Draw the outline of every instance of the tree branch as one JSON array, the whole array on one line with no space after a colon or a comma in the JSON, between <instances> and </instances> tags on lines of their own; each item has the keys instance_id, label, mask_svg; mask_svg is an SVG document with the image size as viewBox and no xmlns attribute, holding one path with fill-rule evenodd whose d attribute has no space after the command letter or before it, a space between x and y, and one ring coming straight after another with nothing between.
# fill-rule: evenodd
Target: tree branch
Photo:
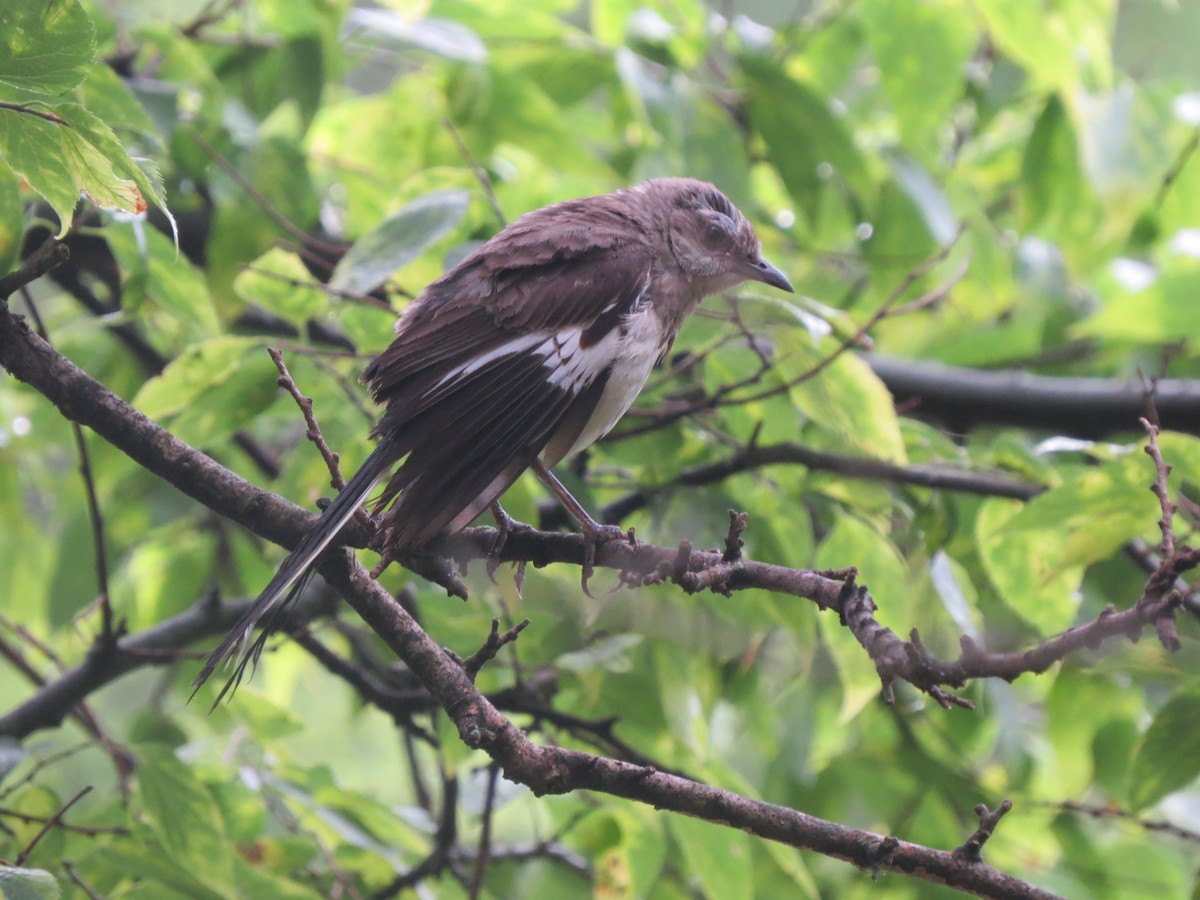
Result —
<instances>
[{"instance_id":1,"label":"tree branch","mask_svg":"<svg viewBox=\"0 0 1200 900\"><path fill-rule=\"evenodd\" d=\"M1054 896L980 863L966 861L941 851L833 823L635 764L534 743L475 688L470 677L365 570L349 551L327 552L317 570L412 671L450 717L467 746L484 750L499 764L509 780L528 785L537 795L586 789L600 791L741 828L759 836L838 858L872 871L896 871L990 897L1047 897ZM269 492L261 491L164 431L65 359L5 309L0 309L0 365L47 396L69 419L85 424L144 466L201 503L269 539L292 547L314 523L315 517ZM835 606L848 584L815 573L741 560L735 565L723 562L721 551L688 553L685 575L725 565L732 569L722 588L765 587L816 600L821 606ZM601 548L597 561L625 572L671 570L680 554L668 548L614 542ZM535 563L557 554L581 565L586 547L580 536L523 532L510 535L503 552L510 554L523 546ZM434 548L469 550L471 558L486 559L495 536L491 529L472 529Z\"/></svg>"},{"instance_id":2,"label":"tree branch","mask_svg":"<svg viewBox=\"0 0 1200 900\"><path fill-rule=\"evenodd\" d=\"M1059 434L1090 438L1140 430L1147 397L1143 383L1136 379L1074 378L1033 375L1019 370L987 371L950 366L935 362L916 362L869 355L863 357L892 393L897 403L908 406L910 415L942 423L958 433L983 425L1008 426L1052 431ZM1164 379L1157 381L1154 395L1163 428L1200 435L1200 380Z\"/></svg>"}]
</instances>

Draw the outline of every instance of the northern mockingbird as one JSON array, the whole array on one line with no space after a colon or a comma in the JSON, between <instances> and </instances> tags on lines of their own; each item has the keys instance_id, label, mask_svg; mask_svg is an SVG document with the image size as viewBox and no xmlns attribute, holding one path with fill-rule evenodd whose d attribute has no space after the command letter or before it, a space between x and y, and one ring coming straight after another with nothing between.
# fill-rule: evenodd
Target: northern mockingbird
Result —
<instances>
[{"instance_id":1,"label":"northern mockingbird","mask_svg":"<svg viewBox=\"0 0 1200 900\"><path fill-rule=\"evenodd\" d=\"M382 479L388 479L374 507L383 511L373 545L388 558L403 558L440 535L457 533L493 503L527 469L532 468L581 524L590 548L622 533L593 521L548 469L606 434L633 403L655 365L667 355L683 321L705 298L751 279L791 292L788 278L761 257L761 245L747 219L712 184L667 177L608 194L558 203L520 217L426 288L399 317L393 341L362 374L375 400L387 408L373 431L376 448L285 562L248 612L207 661L195 683L200 686L265 616L273 617L295 597L304 576ZM248 662L256 658L270 629L269 625L242 657L226 691L240 679Z\"/></svg>"}]
</instances>

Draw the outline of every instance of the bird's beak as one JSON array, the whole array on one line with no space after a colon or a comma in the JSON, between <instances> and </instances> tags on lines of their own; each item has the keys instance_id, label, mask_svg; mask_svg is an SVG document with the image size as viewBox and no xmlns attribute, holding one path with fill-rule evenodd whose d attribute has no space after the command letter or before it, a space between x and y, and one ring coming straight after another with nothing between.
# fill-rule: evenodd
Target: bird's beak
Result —
<instances>
[{"instance_id":1,"label":"bird's beak","mask_svg":"<svg viewBox=\"0 0 1200 900\"><path fill-rule=\"evenodd\" d=\"M761 257L750 264L747 273L748 278L777 288L790 293L794 293L794 289L787 277L780 271Z\"/></svg>"}]
</instances>

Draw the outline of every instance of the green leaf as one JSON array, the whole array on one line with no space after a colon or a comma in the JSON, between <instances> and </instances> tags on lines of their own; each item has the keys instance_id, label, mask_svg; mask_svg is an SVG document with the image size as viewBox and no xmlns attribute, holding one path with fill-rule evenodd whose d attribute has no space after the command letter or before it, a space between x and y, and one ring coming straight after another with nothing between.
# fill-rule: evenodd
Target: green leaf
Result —
<instances>
[{"instance_id":1,"label":"green leaf","mask_svg":"<svg viewBox=\"0 0 1200 900\"><path fill-rule=\"evenodd\" d=\"M172 361L160 375L146 382L132 402L146 415L157 420L168 418L189 407L199 396L226 380L238 369L247 353L261 348L263 343L254 339L230 336L221 336L191 345L182 354Z\"/></svg>"},{"instance_id":2,"label":"green leaf","mask_svg":"<svg viewBox=\"0 0 1200 900\"><path fill-rule=\"evenodd\" d=\"M979 40L973 12L967 5L949 0L926 0L922 2L894 2L890 0L872 0L860 5L868 43L876 59L884 91L895 114L902 139L911 148L930 151L937 147L939 131L946 126L951 107L963 96L965 67Z\"/></svg>"},{"instance_id":3,"label":"green leaf","mask_svg":"<svg viewBox=\"0 0 1200 900\"><path fill-rule=\"evenodd\" d=\"M15 173L5 171L0 165L0 273L6 273L12 270L16 265L24 232L23 209L18 189L19 180Z\"/></svg>"},{"instance_id":4,"label":"green leaf","mask_svg":"<svg viewBox=\"0 0 1200 900\"><path fill-rule=\"evenodd\" d=\"M60 219L60 236L70 228L75 205L81 195L99 207L134 214L143 213L152 201L175 223L166 208L161 179L150 163L143 169L132 159L109 127L78 103L9 100L18 107L0 109L0 157L52 206Z\"/></svg>"},{"instance_id":5,"label":"green leaf","mask_svg":"<svg viewBox=\"0 0 1200 900\"><path fill-rule=\"evenodd\" d=\"M278 394L278 370L266 352L249 353L230 375L219 383L213 385L177 416L172 423L172 429L182 440L197 446L208 446L227 437L273 404Z\"/></svg>"},{"instance_id":6,"label":"green leaf","mask_svg":"<svg viewBox=\"0 0 1200 900\"><path fill-rule=\"evenodd\" d=\"M77 101L124 139L129 140L158 152L164 147L156 125L133 92L108 64L93 67L84 81L75 88L74 95Z\"/></svg>"},{"instance_id":7,"label":"green leaf","mask_svg":"<svg viewBox=\"0 0 1200 900\"><path fill-rule=\"evenodd\" d=\"M206 337L220 331L220 322L206 281L191 263L177 255L169 239L156 230L136 222L131 225L117 224L106 228L105 236L125 275L123 305L126 312L138 312L140 307L148 303L166 312L173 318L194 327L196 337Z\"/></svg>"},{"instance_id":8,"label":"green leaf","mask_svg":"<svg viewBox=\"0 0 1200 900\"><path fill-rule=\"evenodd\" d=\"M631 804L613 810L614 818L620 829L620 840L612 850L610 858L628 875L629 896L640 897L648 896L659 879L666 854L666 842L661 818L643 806Z\"/></svg>"},{"instance_id":9,"label":"green leaf","mask_svg":"<svg viewBox=\"0 0 1200 900\"><path fill-rule=\"evenodd\" d=\"M977 0L977 5L985 19L989 35L1003 53L1025 68L1032 78L1035 88L1055 90L1068 93L1086 79L1106 85L1111 81L1111 54L1107 45L1116 4L1107 0L1068 0L1048 6L1040 0Z\"/></svg>"},{"instance_id":10,"label":"green leaf","mask_svg":"<svg viewBox=\"0 0 1200 900\"><path fill-rule=\"evenodd\" d=\"M234 291L243 299L301 327L310 319L317 317L328 308L330 301L328 294L320 288L297 255L278 248L273 248L249 265L234 280Z\"/></svg>"},{"instance_id":11,"label":"green leaf","mask_svg":"<svg viewBox=\"0 0 1200 900\"><path fill-rule=\"evenodd\" d=\"M1007 531L1055 531L1059 540L1066 538L1058 564L1067 566L1084 565L1106 558L1127 542L1150 527L1158 515L1157 503L1149 488L1154 472L1143 454L1136 453L1079 472L1077 476L1035 497L1003 527Z\"/></svg>"},{"instance_id":12,"label":"green leaf","mask_svg":"<svg viewBox=\"0 0 1200 900\"><path fill-rule=\"evenodd\" d=\"M213 796L195 777L192 769L164 748L144 749L137 767L140 804L155 835L173 858L191 870L197 882L220 890L232 887L232 847L226 839L223 821Z\"/></svg>"},{"instance_id":13,"label":"green leaf","mask_svg":"<svg viewBox=\"0 0 1200 900\"><path fill-rule=\"evenodd\" d=\"M319 892L303 882L264 871L259 867L251 864L240 856L235 859L235 872L237 887L236 897L269 897L275 900L317 900L326 895Z\"/></svg>"},{"instance_id":14,"label":"green leaf","mask_svg":"<svg viewBox=\"0 0 1200 900\"><path fill-rule=\"evenodd\" d=\"M7 900L57 900L61 895L61 888L51 873L44 870L18 868L0 864L0 896Z\"/></svg>"},{"instance_id":15,"label":"green leaf","mask_svg":"<svg viewBox=\"0 0 1200 900\"><path fill-rule=\"evenodd\" d=\"M747 834L724 826L682 815L673 815L668 818L668 826L684 857L686 873L699 880L702 892L710 900L734 900L752 897L754 883L750 839Z\"/></svg>"},{"instance_id":16,"label":"green leaf","mask_svg":"<svg viewBox=\"0 0 1200 900\"><path fill-rule=\"evenodd\" d=\"M1200 719L1200 687L1193 686L1178 691L1159 711L1143 736L1134 756L1130 776L1130 807L1135 812L1146 808L1171 793L1191 783L1200 773L1200 728L1196 727Z\"/></svg>"},{"instance_id":17,"label":"green leaf","mask_svg":"<svg viewBox=\"0 0 1200 900\"><path fill-rule=\"evenodd\" d=\"M203 883L208 867L193 869L194 862L182 862L175 859L148 834L145 840L146 846L128 850L129 842L107 845L102 853L96 854L96 864L108 868L115 879L134 877L147 888L141 897L193 898L197 900L224 900L237 894L231 889L218 890Z\"/></svg>"},{"instance_id":18,"label":"green leaf","mask_svg":"<svg viewBox=\"0 0 1200 900\"><path fill-rule=\"evenodd\" d=\"M861 201L870 192L870 184L864 164L843 122L834 116L824 98L788 75L767 58L754 55L743 55L741 65L749 83L751 123L766 143L770 158L791 195L804 210L810 221L816 220L823 186L828 181L840 180Z\"/></svg>"},{"instance_id":19,"label":"green leaf","mask_svg":"<svg viewBox=\"0 0 1200 900\"><path fill-rule=\"evenodd\" d=\"M357 36L394 49L403 50L419 49L446 59L467 63L482 64L487 58L487 48L475 32L464 23L443 19L406 15L388 10L357 8L351 13L350 22L364 30Z\"/></svg>"},{"instance_id":20,"label":"green leaf","mask_svg":"<svg viewBox=\"0 0 1200 900\"><path fill-rule=\"evenodd\" d=\"M820 568L841 568L851 565L858 567L861 582L869 587L879 606L878 617L882 623L901 633L911 626L910 616L912 585L906 566L897 549L877 527L855 515L839 511L832 527L819 547L813 566ZM869 702L879 696L881 685L879 676L869 655L847 627L834 616L821 614L816 621L824 643L834 660L842 690L842 700L838 721L844 725L858 715Z\"/></svg>"},{"instance_id":21,"label":"green leaf","mask_svg":"<svg viewBox=\"0 0 1200 900\"><path fill-rule=\"evenodd\" d=\"M850 354L843 354L815 377L808 378L791 388L790 396L799 409L819 427L830 434L840 447L841 452L852 452L900 464L905 463L906 455L893 400L886 387L863 360ZM777 337L780 352L779 369L786 379L804 373L824 357L815 350L807 335L794 328L781 331Z\"/></svg>"},{"instance_id":22,"label":"green leaf","mask_svg":"<svg viewBox=\"0 0 1200 900\"><path fill-rule=\"evenodd\" d=\"M992 498L981 503L976 520L974 535L984 570L1008 605L1042 634L1050 634L1066 628L1073 621L1080 599L1078 590L1083 571L1081 567L1065 565L1067 536L1051 530L1014 530L1006 526L1022 510L1022 504L1016 501Z\"/></svg>"},{"instance_id":23,"label":"green leaf","mask_svg":"<svg viewBox=\"0 0 1200 900\"><path fill-rule=\"evenodd\" d=\"M57 95L69 90L81 81L93 63L95 48L94 30L91 21L76 0L0 0L0 81L16 87L45 94Z\"/></svg>"},{"instance_id":24,"label":"green leaf","mask_svg":"<svg viewBox=\"0 0 1200 900\"><path fill-rule=\"evenodd\" d=\"M1115 266L1098 284L1103 303L1094 315L1074 326L1071 334L1081 337L1099 337L1121 342L1168 343L1200 330L1200 305L1192 301L1200 294L1200 260L1181 255L1171 258L1160 271L1129 260L1123 270ZM1133 280L1116 273L1140 265L1142 274Z\"/></svg>"},{"instance_id":25,"label":"green leaf","mask_svg":"<svg viewBox=\"0 0 1200 900\"><path fill-rule=\"evenodd\" d=\"M300 733L304 730L302 719L291 711L278 705L267 697L252 690L244 690L238 692L238 703L235 719L232 715L228 719L230 724L246 725L255 739L264 745L276 740Z\"/></svg>"},{"instance_id":26,"label":"green leaf","mask_svg":"<svg viewBox=\"0 0 1200 900\"><path fill-rule=\"evenodd\" d=\"M374 290L399 268L417 258L423 250L452 230L465 214L470 196L464 191L440 191L425 196L407 205L361 238L339 262L329 282L331 288L361 294Z\"/></svg>"},{"instance_id":27,"label":"green leaf","mask_svg":"<svg viewBox=\"0 0 1200 900\"><path fill-rule=\"evenodd\" d=\"M902 154L891 154L890 159L897 184L919 212L928 232L940 246L948 246L954 239L958 230L958 223L953 208L941 187L924 167L915 160Z\"/></svg>"},{"instance_id":28,"label":"green leaf","mask_svg":"<svg viewBox=\"0 0 1200 900\"><path fill-rule=\"evenodd\" d=\"M1021 197L1025 205L1029 223L1051 231L1084 226L1081 218L1094 225L1095 201L1080 165L1078 141L1073 125L1060 98L1053 94L1035 121L1026 145L1021 163Z\"/></svg>"}]
</instances>

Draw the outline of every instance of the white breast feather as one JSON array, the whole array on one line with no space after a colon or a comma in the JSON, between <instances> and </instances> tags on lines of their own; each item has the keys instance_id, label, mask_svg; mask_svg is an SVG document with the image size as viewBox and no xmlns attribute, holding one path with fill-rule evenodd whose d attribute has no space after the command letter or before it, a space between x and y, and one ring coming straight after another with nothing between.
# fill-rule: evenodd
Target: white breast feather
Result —
<instances>
[{"instance_id":1,"label":"white breast feather","mask_svg":"<svg viewBox=\"0 0 1200 900\"><path fill-rule=\"evenodd\" d=\"M566 455L569 456L583 449L608 432L631 406L643 387L663 348L664 338L662 321L650 309L642 309L625 318L625 335L614 331L587 351L603 349L603 362L599 363L592 378L597 376L611 363L612 371L597 406L588 422Z\"/></svg>"}]
</instances>

